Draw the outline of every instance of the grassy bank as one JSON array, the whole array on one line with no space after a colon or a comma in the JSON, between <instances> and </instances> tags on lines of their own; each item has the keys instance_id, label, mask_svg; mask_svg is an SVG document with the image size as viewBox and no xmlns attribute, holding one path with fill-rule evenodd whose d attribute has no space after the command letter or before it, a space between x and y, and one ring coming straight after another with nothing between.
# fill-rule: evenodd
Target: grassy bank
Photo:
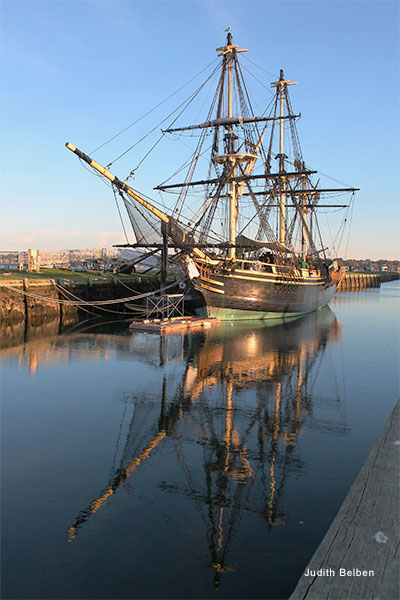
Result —
<instances>
[{"instance_id":1,"label":"grassy bank","mask_svg":"<svg viewBox=\"0 0 400 600\"><path fill-rule=\"evenodd\" d=\"M115 274L111 272L102 273L98 271L76 271L64 269L45 268L41 268L39 273L33 272L29 272L26 270L11 269L6 272L0 273L0 280L12 280L28 278L31 279L65 279L80 281L86 281L90 279L98 281L110 281L116 277L122 280L136 280L138 277L143 278L154 278L154 273L142 273L138 272L130 275L122 274Z\"/></svg>"}]
</instances>

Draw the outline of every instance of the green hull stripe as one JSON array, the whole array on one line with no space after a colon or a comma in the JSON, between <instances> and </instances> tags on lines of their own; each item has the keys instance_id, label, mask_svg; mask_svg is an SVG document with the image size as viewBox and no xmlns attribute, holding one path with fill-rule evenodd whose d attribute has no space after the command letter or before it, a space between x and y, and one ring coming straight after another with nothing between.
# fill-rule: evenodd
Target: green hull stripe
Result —
<instances>
[{"instance_id":1,"label":"green hull stripe","mask_svg":"<svg viewBox=\"0 0 400 600\"><path fill-rule=\"evenodd\" d=\"M279 320L283 322L301 317L302 316L317 309L311 311L291 313L266 312L242 310L238 309L218 308L216 307L209 306L196 310L196 312L199 316L212 317L222 321L229 320Z\"/></svg>"}]
</instances>

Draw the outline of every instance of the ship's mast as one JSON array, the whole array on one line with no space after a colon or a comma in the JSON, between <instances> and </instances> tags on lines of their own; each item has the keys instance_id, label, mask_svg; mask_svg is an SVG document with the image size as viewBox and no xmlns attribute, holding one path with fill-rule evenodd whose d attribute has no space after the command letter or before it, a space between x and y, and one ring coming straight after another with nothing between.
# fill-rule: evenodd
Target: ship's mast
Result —
<instances>
[{"instance_id":1,"label":"ship's mast","mask_svg":"<svg viewBox=\"0 0 400 600\"><path fill-rule=\"evenodd\" d=\"M229 244L235 244L236 238L237 206L237 183L233 180L230 184L228 193L229 199ZM228 118L232 118L232 56L233 54L231 50L228 55ZM228 151L229 155L229 160L232 164L232 174L235 178L237 170L235 160L231 155L234 152L233 127L229 126L228 130L229 142L229 147ZM228 252L229 257L232 258L235 254L235 248L231 247ZM231 45L232 41L231 33L229 32L227 41L228 45Z\"/></svg>"},{"instance_id":2,"label":"ship's mast","mask_svg":"<svg viewBox=\"0 0 400 600\"><path fill-rule=\"evenodd\" d=\"M280 185L279 222L279 241L284 245L286 241L286 216L285 212L286 198L286 178L284 174L285 172L285 158L287 158L284 153L284 100L286 95L287 85L295 85L296 83L284 79L284 72L281 68L279 81L271 83L271 86L276 87L278 96L280 101L280 129L279 152L277 158L279 159Z\"/></svg>"},{"instance_id":3,"label":"ship's mast","mask_svg":"<svg viewBox=\"0 0 400 600\"><path fill-rule=\"evenodd\" d=\"M236 53L248 51L245 49L239 49L237 45L232 44L232 35L229 28L227 36L227 45L223 47L218 48L219 56L223 56L227 64L228 84L227 94L228 96L228 119L232 118L232 68ZM228 195L229 199L229 225L228 240L230 244L234 245L236 241L236 229L238 214L238 205L237 182L234 180L230 180ZM231 172L231 177L235 178L237 174L237 162L244 159L243 154L240 158L235 152L234 143L235 137L232 124L229 124L225 138L226 142L226 152L225 157L227 171ZM234 258L236 248L232 247L228 249L228 258Z\"/></svg>"},{"instance_id":4,"label":"ship's mast","mask_svg":"<svg viewBox=\"0 0 400 600\"><path fill-rule=\"evenodd\" d=\"M306 207L305 209L306 201L306 194L302 194L301 199L301 209L302 219L301 217L302 223L302 230L301 249L302 261L306 261L306 239L307 235L306 228ZM302 186L304 192L306 189L306 177L302 177Z\"/></svg>"}]
</instances>

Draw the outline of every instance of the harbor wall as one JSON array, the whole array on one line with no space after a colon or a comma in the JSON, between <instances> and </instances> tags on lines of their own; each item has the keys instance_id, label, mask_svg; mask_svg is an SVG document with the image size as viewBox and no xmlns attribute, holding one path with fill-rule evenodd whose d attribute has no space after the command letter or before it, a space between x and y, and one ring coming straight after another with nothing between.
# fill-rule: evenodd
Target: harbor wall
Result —
<instances>
[{"instance_id":1,"label":"harbor wall","mask_svg":"<svg viewBox=\"0 0 400 600\"><path fill-rule=\"evenodd\" d=\"M387 282L388 282L400 279L400 272L382 272L380 275L381 281L382 283Z\"/></svg>"},{"instance_id":2,"label":"harbor wall","mask_svg":"<svg viewBox=\"0 0 400 600\"><path fill-rule=\"evenodd\" d=\"M351 272L346 272L344 276L339 283L337 289L339 291L352 291L364 288L373 288L380 287L382 279L380 274L359 273Z\"/></svg>"},{"instance_id":3,"label":"harbor wall","mask_svg":"<svg viewBox=\"0 0 400 600\"><path fill-rule=\"evenodd\" d=\"M380 284L400 279L400 273L394 272L364 273L360 273L348 271L340 282L337 288L338 291L356 291L365 288L373 288L380 287Z\"/></svg>"},{"instance_id":4,"label":"harbor wall","mask_svg":"<svg viewBox=\"0 0 400 600\"><path fill-rule=\"evenodd\" d=\"M106 281L97 281L89 278L82 281L72 280L39 279L31 278L8 280L0 282L0 317L2 328L7 324L23 321L34 327L50 321L58 320L64 323L71 319L77 318L88 311L100 314L126 312L124 305L125 299L139 293L145 293L156 289L159 285L155 278L146 278L136 277L121 283L116 277ZM114 300L121 299L121 303L115 303L102 309L90 306L80 307L51 301L55 300L79 300L86 302L104 300Z\"/></svg>"}]
</instances>

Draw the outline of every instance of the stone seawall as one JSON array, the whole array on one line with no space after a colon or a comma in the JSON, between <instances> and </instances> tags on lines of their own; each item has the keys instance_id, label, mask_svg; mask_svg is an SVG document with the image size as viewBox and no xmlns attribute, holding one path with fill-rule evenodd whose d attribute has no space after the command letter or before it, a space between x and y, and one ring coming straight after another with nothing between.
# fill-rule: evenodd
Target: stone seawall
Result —
<instances>
[{"instance_id":1,"label":"stone seawall","mask_svg":"<svg viewBox=\"0 0 400 600\"><path fill-rule=\"evenodd\" d=\"M398 280L400 279L400 273L396 272L382 272L380 275L381 281L382 283L391 281Z\"/></svg>"},{"instance_id":2,"label":"stone seawall","mask_svg":"<svg viewBox=\"0 0 400 600\"><path fill-rule=\"evenodd\" d=\"M82 281L27 278L23 279L7 280L0 282L0 317L2 324L24 321L33 325L40 325L46 322L58 319L63 322L76 318L87 310L105 315L106 311L89 306L82 307L60 303L53 300L82 300L86 302L104 300L112 300L121 299L121 303L116 303L103 308L117 312L125 312L124 300L138 293L146 293L157 288L158 284L154 278L147 278L135 277L123 283L114 278L107 281L97 281L90 278Z\"/></svg>"},{"instance_id":3,"label":"stone seawall","mask_svg":"<svg viewBox=\"0 0 400 600\"><path fill-rule=\"evenodd\" d=\"M381 274L371 274L350 272L346 272L345 276L342 278L337 287L338 291L353 291L358 289L380 287L381 283Z\"/></svg>"},{"instance_id":4,"label":"stone seawall","mask_svg":"<svg viewBox=\"0 0 400 600\"><path fill-rule=\"evenodd\" d=\"M344 277L339 283L337 290L340 291L355 291L359 289L380 287L381 283L384 283L400 279L400 274L393 272L367 273L347 272Z\"/></svg>"}]
</instances>

